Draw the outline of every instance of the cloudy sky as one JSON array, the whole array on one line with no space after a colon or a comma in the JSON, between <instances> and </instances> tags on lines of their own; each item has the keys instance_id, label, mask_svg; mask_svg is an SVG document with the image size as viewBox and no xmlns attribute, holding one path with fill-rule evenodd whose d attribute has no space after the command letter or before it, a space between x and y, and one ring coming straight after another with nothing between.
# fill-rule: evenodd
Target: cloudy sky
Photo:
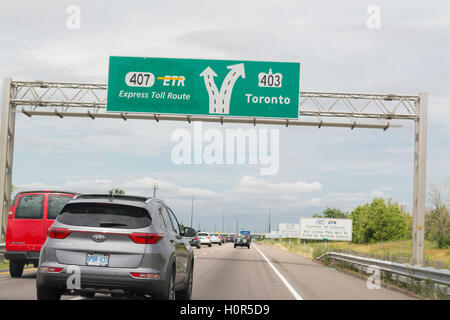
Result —
<instances>
[{"instance_id":1,"label":"cloudy sky","mask_svg":"<svg viewBox=\"0 0 450 320\"><path fill-rule=\"evenodd\" d=\"M429 93L427 169L427 183L447 184L450 180L450 6L448 1L256 1L121 1L69 1L17 1L0 3L0 76L21 80L38 80L107 83L108 57L114 55L125 56L281 61L301 61L301 91L365 92L411 94ZM234 231L239 219L239 228L262 232L270 208L273 227L282 222L296 223L299 218L322 212L328 206L348 211L376 197L391 197L412 211L413 169L413 123L403 122L401 129L379 130L353 130L338 128L279 127L279 172L273 176L261 175L259 165L175 165L171 159L171 152L176 143L171 140L172 133L179 128L191 131L193 125L169 122L43 118L17 115L13 181L21 190L33 188L53 188L85 192L105 192L112 187L120 187L130 194L151 195L154 182L159 184L158 195L167 201L186 226L190 223L191 197L194 196L194 226L211 231L222 229L222 213L225 219L225 231ZM69 29L66 24L71 15L67 9L74 5L80 9L80 29ZM380 28L368 28L369 9L374 4L380 9ZM226 129L251 128L247 126L203 124L204 130L217 128L225 135ZM261 126L256 129L275 129Z\"/></svg>"}]
</instances>

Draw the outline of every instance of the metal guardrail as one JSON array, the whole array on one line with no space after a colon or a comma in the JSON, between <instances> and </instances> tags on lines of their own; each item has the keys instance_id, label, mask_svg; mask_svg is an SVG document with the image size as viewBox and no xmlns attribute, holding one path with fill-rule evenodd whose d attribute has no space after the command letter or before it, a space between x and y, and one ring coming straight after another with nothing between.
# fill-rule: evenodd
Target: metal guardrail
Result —
<instances>
[{"instance_id":1,"label":"metal guardrail","mask_svg":"<svg viewBox=\"0 0 450 320\"><path fill-rule=\"evenodd\" d=\"M315 259L319 260L326 255L329 258L354 264L370 268L376 267L382 271L388 272L404 276L422 280L426 280L445 285L450 286L450 270L427 268L392 262L368 258L334 252L327 252Z\"/></svg>"}]
</instances>

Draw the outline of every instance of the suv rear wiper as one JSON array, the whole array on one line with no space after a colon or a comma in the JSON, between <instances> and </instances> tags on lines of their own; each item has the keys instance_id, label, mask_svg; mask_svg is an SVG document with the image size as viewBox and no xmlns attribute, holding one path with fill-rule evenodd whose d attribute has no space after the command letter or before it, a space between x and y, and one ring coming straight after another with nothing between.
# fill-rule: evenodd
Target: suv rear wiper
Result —
<instances>
[{"instance_id":1,"label":"suv rear wiper","mask_svg":"<svg viewBox=\"0 0 450 320\"><path fill-rule=\"evenodd\" d=\"M99 224L101 228L102 227L107 227L122 226L127 226L127 224L115 223L111 223L105 222L107 223L101 223Z\"/></svg>"}]
</instances>

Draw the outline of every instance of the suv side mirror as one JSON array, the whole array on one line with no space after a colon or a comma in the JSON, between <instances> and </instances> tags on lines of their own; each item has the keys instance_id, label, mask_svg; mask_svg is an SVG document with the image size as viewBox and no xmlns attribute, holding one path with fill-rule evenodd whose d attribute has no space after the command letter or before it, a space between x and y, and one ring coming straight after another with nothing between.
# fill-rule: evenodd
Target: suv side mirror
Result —
<instances>
[{"instance_id":1,"label":"suv side mirror","mask_svg":"<svg viewBox=\"0 0 450 320\"><path fill-rule=\"evenodd\" d=\"M196 233L195 229L188 227L184 227L184 235L187 237L193 237L197 234Z\"/></svg>"}]
</instances>

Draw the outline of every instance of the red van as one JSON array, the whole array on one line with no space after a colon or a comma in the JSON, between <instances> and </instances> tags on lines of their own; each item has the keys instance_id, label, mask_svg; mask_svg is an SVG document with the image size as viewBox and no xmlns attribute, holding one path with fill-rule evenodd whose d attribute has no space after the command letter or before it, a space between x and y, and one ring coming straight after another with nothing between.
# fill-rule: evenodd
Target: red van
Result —
<instances>
[{"instance_id":1,"label":"red van","mask_svg":"<svg viewBox=\"0 0 450 320\"><path fill-rule=\"evenodd\" d=\"M25 191L17 194L14 199L8 217L6 236L6 248L5 259L9 259L9 268L11 277L21 277L25 264L33 264L37 267L39 260L39 255L41 248L47 237L47 230L53 223L56 217L62 209L64 205L78 193L55 191Z\"/></svg>"}]
</instances>

